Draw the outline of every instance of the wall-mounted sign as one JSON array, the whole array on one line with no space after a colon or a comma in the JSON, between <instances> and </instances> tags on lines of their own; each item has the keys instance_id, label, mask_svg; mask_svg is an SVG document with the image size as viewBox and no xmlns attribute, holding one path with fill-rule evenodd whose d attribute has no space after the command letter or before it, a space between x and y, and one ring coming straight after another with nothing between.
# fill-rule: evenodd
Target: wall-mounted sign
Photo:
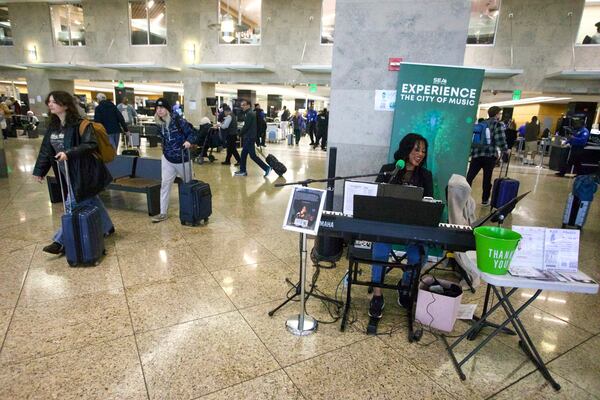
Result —
<instances>
[{"instance_id":1,"label":"wall-mounted sign","mask_svg":"<svg viewBox=\"0 0 600 400\"><path fill-rule=\"evenodd\" d=\"M520 100L521 98L522 91L518 89L516 90L514 90L512 96L512 100Z\"/></svg>"},{"instance_id":2,"label":"wall-mounted sign","mask_svg":"<svg viewBox=\"0 0 600 400\"><path fill-rule=\"evenodd\" d=\"M394 111L396 99L396 90L375 90L375 97L374 110L379 111Z\"/></svg>"},{"instance_id":3,"label":"wall-mounted sign","mask_svg":"<svg viewBox=\"0 0 600 400\"><path fill-rule=\"evenodd\" d=\"M402 62L402 58L389 58L388 65L388 71L399 71L400 69L400 63Z\"/></svg>"},{"instance_id":4,"label":"wall-mounted sign","mask_svg":"<svg viewBox=\"0 0 600 400\"><path fill-rule=\"evenodd\" d=\"M312 93L316 93L317 91L317 85L315 84L309 84L309 92Z\"/></svg>"}]
</instances>

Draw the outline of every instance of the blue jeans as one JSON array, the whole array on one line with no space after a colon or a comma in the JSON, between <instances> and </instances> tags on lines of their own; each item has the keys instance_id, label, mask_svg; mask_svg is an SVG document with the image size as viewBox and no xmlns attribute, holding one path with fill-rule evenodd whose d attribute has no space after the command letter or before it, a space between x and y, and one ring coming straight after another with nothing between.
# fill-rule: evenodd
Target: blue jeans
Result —
<instances>
[{"instance_id":1,"label":"blue jeans","mask_svg":"<svg viewBox=\"0 0 600 400\"><path fill-rule=\"evenodd\" d=\"M75 201L69 193L65 204L67 212L71 212L72 209L78 206L96 206L100 211L102 226L104 234L108 234L111 228L113 228L113 224L104 205L98 196L94 196L77 203ZM62 235L62 225L56 232L53 237L53 241L63 244Z\"/></svg>"},{"instance_id":2,"label":"blue jeans","mask_svg":"<svg viewBox=\"0 0 600 400\"><path fill-rule=\"evenodd\" d=\"M388 261L390 253L392 249L392 245L387 243L373 242L372 249L372 259L380 261ZM424 246L415 244L410 244L406 246L406 253L408 265L413 265L419 263L421 260L421 252L426 253ZM378 264L373 264L372 267L371 281L375 283L382 283L384 280L386 266ZM403 277L403 282L406 275L407 279L409 274L404 274Z\"/></svg>"},{"instance_id":3,"label":"blue jeans","mask_svg":"<svg viewBox=\"0 0 600 400\"><path fill-rule=\"evenodd\" d=\"M243 138L242 143L243 141L240 164L240 172L247 172L246 165L247 157L250 156L250 158L266 172L269 167L256 153L255 148L255 138Z\"/></svg>"},{"instance_id":4,"label":"blue jeans","mask_svg":"<svg viewBox=\"0 0 600 400\"><path fill-rule=\"evenodd\" d=\"M114 147L115 151L117 151L120 140L121 133L110 133L109 135L108 133L109 140L112 146Z\"/></svg>"}]
</instances>

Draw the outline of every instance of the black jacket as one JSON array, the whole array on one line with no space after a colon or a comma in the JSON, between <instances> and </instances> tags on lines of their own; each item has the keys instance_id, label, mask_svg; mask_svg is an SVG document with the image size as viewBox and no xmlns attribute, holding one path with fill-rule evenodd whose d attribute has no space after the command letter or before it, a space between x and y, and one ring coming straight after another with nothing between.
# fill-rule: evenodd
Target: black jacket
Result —
<instances>
[{"instance_id":1,"label":"black jacket","mask_svg":"<svg viewBox=\"0 0 600 400\"><path fill-rule=\"evenodd\" d=\"M96 108L94 116L94 121L102 124L105 128L108 134L115 134L121 132L121 127L126 133L128 129L123 116L116 106L108 100L102 100Z\"/></svg>"},{"instance_id":2,"label":"black jacket","mask_svg":"<svg viewBox=\"0 0 600 400\"><path fill-rule=\"evenodd\" d=\"M76 203L99 194L112 180L112 176L101 159L97 156L96 151L98 146L93 127L90 123L82 136L79 135L79 127L81 120L76 123L67 126L64 138L65 151L68 157L69 175L73 191ZM51 134L57 130L49 127L45 134L33 172L34 176L44 177L53 166L56 154L50 140Z\"/></svg>"},{"instance_id":3,"label":"black jacket","mask_svg":"<svg viewBox=\"0 0 600 400\"><path fill-rule=\"evenodd\" d=\"M322 135L328 131L328 120L329 114L324 112L322 112L318 114L317 119L317 131Z\"/></svg>"},{"instance_id":4,"label":"black jacket","mask_svg":"<svg viewBox=\"0 0 600 400\"><path fill-rule=\"evenodd\" d=\"M409 183L414 186L423 187L425 197L433 197L433 179L430 171L423 167L418 167L414 172ZM382 166L380 170L380 175L377 177L376 182L383 183L397 184L402 181L402 177L406 170L401 170L393 180L391 176L383 175L382 172L392 172L395 168L395 163L390 163Z\"/></svg>"},{"instance_id":5,"label":"black jacket","mask_svg":"<svg viewBox=\"0 0 600 400\"><path fill-rule=\"evenodd\" d=\"M257 124L256 113L249 108L245 116L244 126L241 130L241 138L251 138L253 141L256 137L257 133Z\"/></svg>"}]
</instances>

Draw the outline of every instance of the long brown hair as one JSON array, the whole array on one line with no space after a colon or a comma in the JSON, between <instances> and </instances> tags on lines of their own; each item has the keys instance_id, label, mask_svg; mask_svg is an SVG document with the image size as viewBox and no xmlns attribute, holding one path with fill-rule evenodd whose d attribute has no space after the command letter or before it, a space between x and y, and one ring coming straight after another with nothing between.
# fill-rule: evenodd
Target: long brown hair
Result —
<instances>
[{"instance_id":1,"label":"long brown hair","mask_svg":"<svg viewBox=\"0 0 600 400\"><path fill-rule=\"evenodd\" d=\"M78 123L81 119L78 111L75 105L74 97L67 92L63 91L52 91L46 96L45 104L48 105L51 96L57 104L66 108L65 125L73 125ZM60 121L59 117L55 114L49 112L50 120L49 127L53 129L60 129Z\"/></svg>"}]
</instances>

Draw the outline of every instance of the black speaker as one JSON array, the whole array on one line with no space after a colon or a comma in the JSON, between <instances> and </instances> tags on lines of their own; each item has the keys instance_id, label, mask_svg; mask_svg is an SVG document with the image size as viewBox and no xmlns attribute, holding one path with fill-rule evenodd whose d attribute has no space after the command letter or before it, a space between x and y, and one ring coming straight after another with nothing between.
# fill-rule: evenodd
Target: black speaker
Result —
<instances>
[{"instance_id":1,"label":"black speaker","mask_svg":"<svg viewBox=\"0 0 600 400\"><path fill-rule=\"evenodd\" d=\"M340 260L343 252L343 239L339 238L335 238L318 235L315 240L314 246L311 252L311 260L316 264L322 266L318 263L322 261L333 263L331 267L335 267L335 263ZM337 147L330 147L329 150L328 177L330 179L335 177L336 171L336 167ZM328 182L324 209L331 211L333 207L335 181L332 180Z\"/></svg>"}]
</instances>

